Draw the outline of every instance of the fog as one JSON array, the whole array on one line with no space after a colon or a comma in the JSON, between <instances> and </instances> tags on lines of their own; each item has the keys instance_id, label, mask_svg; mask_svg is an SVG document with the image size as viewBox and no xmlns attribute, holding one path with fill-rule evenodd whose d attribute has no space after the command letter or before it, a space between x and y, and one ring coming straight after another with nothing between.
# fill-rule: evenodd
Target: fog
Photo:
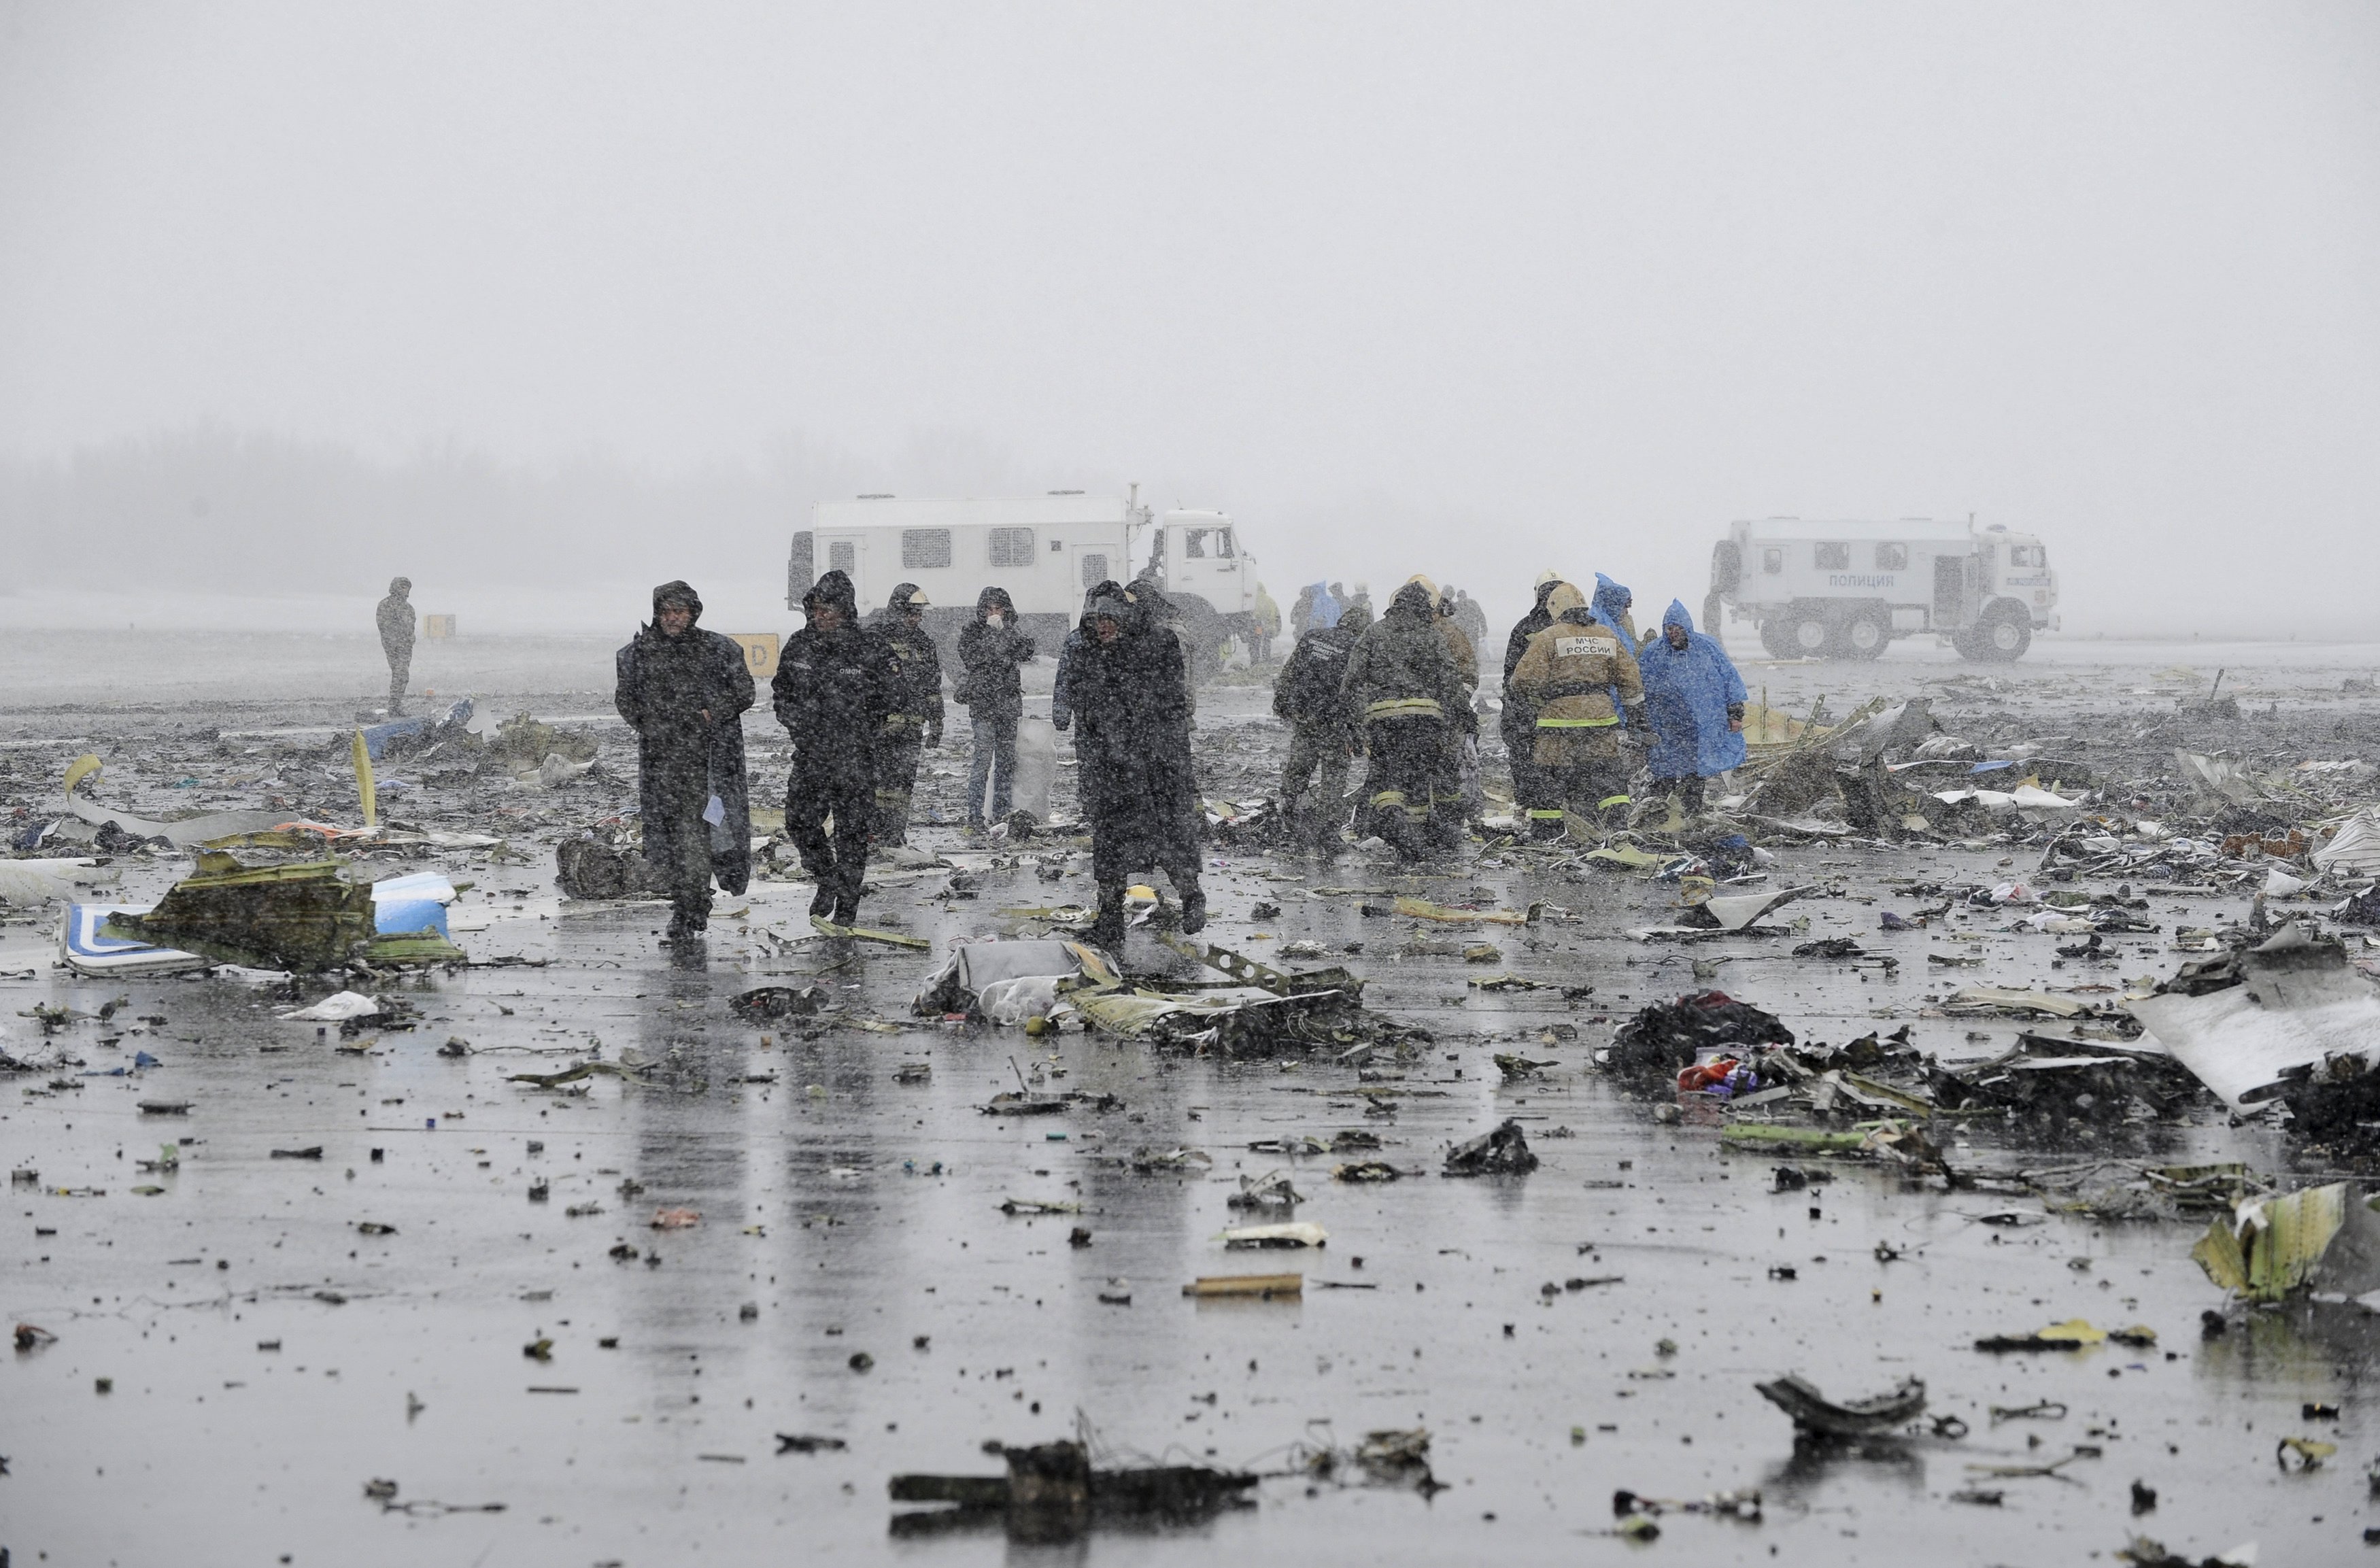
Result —
<instances>
[{"instance_id":1,"label":"fog","mask_svg":"<svg viewBox=\"0 0 2380 1568\"><path fill-rule=\"evenodd\" d=\"M2362 633L2380 549L2380 13L2362 6L6 6L0 18L0 511L11 619L283 594L367 603L400 570L429 610L468 601L482 626L634 619L643 584L684 575L747 614L781 610L785 536L820 495L1114 488L1234 514L1280 602L1315 576L1387 582L1426 569L1516 614L1539 567L1610 572L1654 602L1700 598L1711 543L1733 517L1976 517L2045 535L2071 633Z\"/></svg>"}]
</instances>

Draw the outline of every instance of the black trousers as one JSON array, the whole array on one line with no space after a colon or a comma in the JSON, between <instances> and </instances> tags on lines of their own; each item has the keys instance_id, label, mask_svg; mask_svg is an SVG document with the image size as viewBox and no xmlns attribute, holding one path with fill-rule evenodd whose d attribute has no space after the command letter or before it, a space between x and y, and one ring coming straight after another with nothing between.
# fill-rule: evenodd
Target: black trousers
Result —
<instances>
[{"instance_id":1,"label":"black trousers","mask_svg":"<svg viewBox=\"0 0 2380 1568\"><path fill-rule=\"evenodd\" d=\"M806 869L818 883L820 893L846 915L856 908L863 884L871 828L876 820L873 781L865 770L806 770L797 763L788 780L785 813L786 833Z\"/></svg>"},{"instance_id":2,"label":"black trousers","mask_svg":"<svg viewBox=\"0 0 2380 1568\"><path fill-rule=\"evenodd\" d=\"M643 855L671 899L676 914L698 923L707 918L711 906L712 867L709 824L703 817L711 796L707 758L699 752L646 763L648 773L657 771L662 775L655 790L664 808L659 816L648 816L642 824Z\"/></svg>"}]
</instances>

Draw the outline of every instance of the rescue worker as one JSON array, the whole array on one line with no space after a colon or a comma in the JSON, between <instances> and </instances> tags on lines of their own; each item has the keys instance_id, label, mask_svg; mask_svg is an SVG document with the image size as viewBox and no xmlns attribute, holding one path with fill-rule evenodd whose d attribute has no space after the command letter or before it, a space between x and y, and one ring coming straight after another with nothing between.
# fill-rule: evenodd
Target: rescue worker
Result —
<instances>
[{"instance_id":1,"label":"rescue worker","mask_svg":"<svg viewBox=\"0 0 2380 1568\"><path fill-rule=\"evenodd\" d=\"M1314 631L1298 640L1275 684L1273 711L1291 727L1290 749L1281 778L1280 806L1294 834L1327 849L1335 847L1344 815L1349 765L1357 736L1357 716L1349 708L1342 688L1349 653L1369 623L1368 610L1351 607L1333 627ZM1308 796L1309 778L1317 787Z\"/></svg>"},{"instance_id":2,"label":"rescue worker","mask_svg":"<svg viewBox=\"0 0 2380 1568\"><path fill-rule=\"evenodd\" d=\"M1464 590L1451 590L1456 602L1455 620L1457 626L1471 642L1475 651L1487 643L1488 629L1485 613L1477 602Z\"/></svg>"},{"instance_id":3,"label":"rescue worker","mask_svg":"<svg viewBox=\"0 0 2380 1568\"><path fill-rule=\"evenodd\" d=\"M1633 623L1631 612L1633 594L1629 589L1598 571L1592 603L1593 617L1625 638L1632 651L1640 646L1641 640Z\"/></svg>"},{"instance_id":4,"label":"rescue worker","mask_svg":"<svg viewBox=\"0 0 2380 1568\"><path fill-rule=\"evenodd\" d=\"M404 716L403 703L416 636L416 614L409 601L410 578L398 577L392 579L387 596L375 606L376 624L390 674L389 714L392 718Z\"/></svg>"},{"instance_id":5,"label":"rescue worker","mask_svg":"<svg viewBox=\"0 0 2380 1568\"><path fill-rule=\"evenodd\" d=\"M1627 811L1630 767L1618 733L1623 718L1631 731L1644 731L1645 696L1636 661L1625 637L1598 619L1573 586L1562 582L1548 594L1546 605L1553 623L1532 637L1512 675L1512 687L1536 714L1537 795L1525 801L1532 834L1549 838L1562 833L1564 809L1591 820Z\"/></svg>"},{"instance_id":6,"label":"rescue worker","mask_svg":"<svg viewBox=\"0 0 2380 1568\"><path fill-rule=\"evenodd\" d=\"M1259 665L1270 662L1274 643L1282 628L1281 614L1262 583L1257 582L1253 615L1254 637L1251 653L1252 662Z\"/></svg>"},{"instance_id":7,"label":"rescue worker","mask_svg":"<svg viewBox=\"0 0 2380 1568\"><path fill-rule=\"evenodd\" d=\"M1548 597L1564 580L1550 567L1537 577L1534 607L1509 633L1502 668L1502 703L1500 730L1512 774L1514 800L1524 808L1542 794L1535 771L1535 711L1512 687L1512 675L1532 638L1553 622L1546 607Z\"/></svg>"},{"instance_id":8,"label":"rescue worker","mask_svg":"<svg viewBox=\"0 0 2380 1568\"><path fill-rule=\"evenodd\" d=\"M1098 903L1091 941L1115 952L1123 942L1125 897L1133 876L1154 868L1164 869L1181 903L1181 930L1195 933L1206 924L1206 902L1198 875L1203 826L1190 747L1190 723L1181 644L1133 594L1104 582L1094 592L1086 612L1087 635L1068 667L1068 688L1086 812L1091 824Z\"/></svg>"},{"instance_id":9,"label":"rescue worker","mask_svg":"<svg viewBox=\"0 0 2380 1568\"><path fill-rule=\"evenodd\" d=\"M875 841L885 845L905 845L920 750L941 746L944 715L940 653L923 625L929 597L913 583L896 585L872 629L893 656L895 673L892 704L876 754L874 796L876 808Z\"/></svg>"},{"instance_id":10,"label":"rescue worker","mask_svg":"<svg viewBox=\"0 0 2380 1568\"><path fill-rule=\"evenodd\" d=\"M975 618L958 635L956 651L961 666L953 699L970 710L971 756L966 810L968 830L980 833L988 820L1004 820L1010 810L1018 723L1024 710L1019 668L1036 656L1035 641L1017 626L1014 603L1005 589L987 586L978 595Z\"/></svg>"},{"instance_id":11,"label":"rescue worker","mask_svg":"<svg viewBox=\"0 0 2380 1568\"><path fill-rule=\"evenodd\" d=\"M871 828L877 820L875 799L878 756L902 684L897 656L883 638L860 626L854 590L845 573L830 569L809 590L802 602L808 623L785 643L771 687L774 713L789 733L795 753L787 784L784 828L817 886L810 910L813 920L847 928L856 921Z\"/></svg>"},{"instance_id":12,"label":"rescue worker","mask_svg":"<svg viewBox=\"0 0 2380 1568\"><path fill-rule=\"evenodd\" d=\"M1399 587L1382 618L1362 632L1351 650L1342 689L1350 711L1361 719L1369 766L1365 829L1389 842L1404 858L1418 858L1433 847L1448 847L1461 837L1459 821L1451 816L1458 803L1439 796L1449 735L1471 713L1453 656L1436 628L1434 595L1425 581L1415 580Z\"/></svg>"},{"instance_id":13,"label":"rescue worker","mask_svg":"<svg viewBox=\"0 0 2380 1568\"><path fill-rule=\"evenodd\" d=\"M1647 713L1654 737L1647 760L1656 791L1679 794L1685 812L1697 815L1705 808L1706 780L1742 765L1748 751L1742 735L1747 693L1737 671L1717 638L1697 631L1682 601L1674 601L1664 614L1660 639L1647 643L1639 661Z\"/></svg>"},{"instance_id":14,"label":"rescue worker","mask_svg":"<svg viewBox=\"0 0 2380 1568\"><path fill-rule=\"evenodd\" d=\"M1196 656L1190 633L1180 612L1155 580L1145 577L1129 585L1124 597L1133 605L1137 622L1150 630L1172 637L1179 647L1183 675L1182 700L1186 713L1194 723L1196 715Z\"/></svg>"},{"instance_id":15,"label":"rescue worker","mask_svg":"<svg viewBox=\"0 0 2380 1568\"><path fill-rule=\"evenodd\" d=\"M1451 591L1439 592L1433 588L1436 598L1436 629L1448 647L1465 688L1463 723L1449 728L1441 793L1460 802L1465 822L1475 819L1485 806L1479 782L1476 712L1471 698L1478 684L1478 662L1475 645L1458 625L1456 598ZM1427 587L1431 587L1427 577L1415 577Z\"/></svg>"},{"instance_id":16,"label":"rescue worker","mask_svg":"<svg viewBox=\"0 0 2380 1568\"><path fill-rule=\"evenodd\" d=\"M679 959L690 959L698 949L710 907L713 878L731 894L744 892L749 876L749 817L741 716L755 701L755 686L742 649L729 638L697 627L703 604L688 583L674 580L652 590L653 620L615 654L615 708L638 737L639 790L644 857L673 905L667 940Z\"/></svg>"}]
</instances>

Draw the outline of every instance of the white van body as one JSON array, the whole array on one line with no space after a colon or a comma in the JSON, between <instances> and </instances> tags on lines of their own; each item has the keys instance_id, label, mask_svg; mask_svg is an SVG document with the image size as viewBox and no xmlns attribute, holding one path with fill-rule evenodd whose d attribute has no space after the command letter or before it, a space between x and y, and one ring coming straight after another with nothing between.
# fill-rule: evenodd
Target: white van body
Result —
<instances>
[{"instance_id":1,"label":"white van body","mask_svg":"<svg viewBox=\"0 0 2380 1568\"><path fill-rule=\"evenodd\" d=\"M795 609L818 576L836 568L851 577L863 614L883 607L896 584L916 583L929 598L929 628L946 646L968 619L983 588L1005 589L1025 626L1049 654L1080 617L1086 590L1101 581L1153 577L1174 606L1202 659L1231 636L1253 633L1257 584L1254 558L1244 552L1230 517L1216 511L1174 510L1159 516L1137 503L1136 492L1123 497L1062 491L1034 497L917 498L870 496L816 504L808 529L794 534L789 561L787 605Z\"/></svg>"},{"instance_id":2,"label":"white van body","mask_svg":"<svg viewBox=\"0 0 2380 1568\"><path fill-rule=\"evenodd\" d=\"M1712 586L1704 618L1716 629L1721 605L1730 622L1753 621L1773 657L1876 658L1895 637L1935 634L1971 660L2010 661L2023 654L2034 631L2058 628L2057 577L2039 537L1964 522L1916 518L1888 521L1770 519L1736 522L1714 551Z\"/></svg>"}]
</instances>

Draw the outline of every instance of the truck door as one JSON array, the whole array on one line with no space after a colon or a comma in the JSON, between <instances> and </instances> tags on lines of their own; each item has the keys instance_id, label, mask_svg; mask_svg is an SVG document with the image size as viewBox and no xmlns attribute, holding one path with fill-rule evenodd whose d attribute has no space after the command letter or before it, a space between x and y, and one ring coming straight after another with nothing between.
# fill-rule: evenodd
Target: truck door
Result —
<instances>
[{"instance_id":1,"label":"truck door","mask_svg":"<svg viewBox=\"0 0 2380 1568\"><path fill-rule=\"evenodd\" d=\"M1184 524L1169 526L1169 594L1194 594L1222 614L1233 614L1242 608L1239 582L1240 571L1232 529L1228 525Z\"/></svg>"},{"instance_id":2,"label":"truck door","mask_svg":"<svg viewBox=\"0 0 2380 1568\"><path fill-rule=\"evenodd\" d=\"M1964 626L1972 618L1973 561L1971 556L1944 553L1934 557L1934 599L1932 617L1936 630Z\"/></svg>"}]
</instances>

